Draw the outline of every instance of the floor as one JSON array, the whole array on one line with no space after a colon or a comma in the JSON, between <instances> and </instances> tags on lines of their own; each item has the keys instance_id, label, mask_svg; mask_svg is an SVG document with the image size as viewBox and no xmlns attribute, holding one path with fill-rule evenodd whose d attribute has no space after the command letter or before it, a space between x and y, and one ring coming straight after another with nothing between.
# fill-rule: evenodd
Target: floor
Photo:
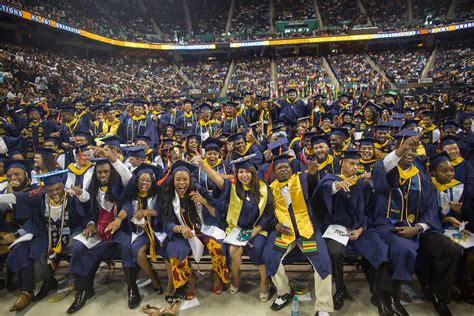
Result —
<instances>
[{"instance_id":1,"label":"floor","mask_svg":"<svg viewBox=\"0 0 474 316\"><path fill-rule=\"evenodd\" d=\"M234 296L227 293L216 295L211 293L211 283L207 266L200 267L205 274L199 278L197 297L200 305L180 311L181 316L222 315L228 316L241 315L253 316L262 315L274 316L283 315L288 315L292 312L289 305L277 313L269 310L274 297L267 302L263 303L258 300L258 277L255 271L249 267L243 273L243 281L240 292ZM122 270L118 267L111 269L104 265L100 269L97 274L95 284L96 295L88 301L85 307L79 311L76 315L111 315L115 316L126 315L144 315L139 308L135 310L128 310L126 296L126 287ZM378 315L376 308L370 304L370 294L367 283L362 273L352 270L345 274L346 283L353 299L347 301L342 310L332 313L336 315ZM47 299L32 304L16 315L31 315L35 316L50 315L65 315L67 309L74 300L74 292L59 301L54 303L49 303ZM436 315L431 303L421 300L418 285L414 282L403 286L403 293L407 301L413 301L405 306L410 315ZM293 267L287 268L290 277L295 283L296 288L312 288L312 274L307 266ZM14 315L8 311L10 307L14 302L18 292L11 293L4 289L0 293L0 315ZM163 295L159 296L151 292L149 286L139 288L144 295L141 306L148 304L155 306L165 304ZM474 315L474 306L458 302L454 302L449 305L454 315ZM314 315L313 301L300 301L300 315ZM62 286L70 279L66 272L68 267L62 267L57 274ZM161 269L160 274L161 280L166 280L165 273ZM147 280L140 275L142 281Z\"/></svg>"}]
</instances>

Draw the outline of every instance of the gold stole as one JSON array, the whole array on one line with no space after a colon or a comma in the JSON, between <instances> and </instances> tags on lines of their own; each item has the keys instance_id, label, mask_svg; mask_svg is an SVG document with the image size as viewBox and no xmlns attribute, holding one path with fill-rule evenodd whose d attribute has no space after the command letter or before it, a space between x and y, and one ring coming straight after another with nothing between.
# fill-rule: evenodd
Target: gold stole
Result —
<instances>
[{"instance_id":1,"label":"gold stole","mask_svg":"<svg viewBox=\"0 0 474 316\"><path fill-rule=\"evenodd\" d=\"M458 157L454 160L450 161L453 167L455 167L464 161L464 158L460 156Z\"/></svg>"},{"instance_id":2,"label":"gold stole","mask_svg":"<svg viewBox=\"0 0 474 316\"><path fill-rule=\"evenodd\" d=\"M273 195L275 208L275 214L279 222L280 223L289 225L293 234L290 236L281 234L281 240L277 241L285 244L281 246L285 247L295 240L295 229L291 220L290 213L284 197L280 189L288 185L289 192L291 199L294 216L298 230L301 236L309 240L314 234L314 230L309 213L299 177L299 174L294 174L290 177L289 181L281 183L277 180L271 183L270 187L271 187Z\"/></svg>"},{"instance_id":3,"label":"gold stole","mask_svg":"<svg viewBox=\"0 0 474 316\"><path fill-rule=\"evenodd\" d=\"M236 190L236 185L232 183L231 185L230 198L227 216L226 219L228 226L226 230L227 234L231 232L233 228L237 226L238 221L240 214L242 208L243 202L238 196ZM259 216L256 222L261 218L265 209L267 203L268 197L268 190L266 185L263 181L259 181L260 186L259 191L261 197L258 204L259 210ZM267 236L267 232L263 231L260 234Z\"/></svg>"},{"instance_id":4,"label":"gold stole","mask_svg":"<svg viewBox=\"0 0 474 316\"><path fill-rule=\"evenodd\" d=\"M87 165L79 168L73 163L71 163L68 165L68 169L74 174L79 176L85 173L92 165L92 164L90 161Z\"/></svg>"},{"instance_id":5,"label":"gold stole","mask_svg":"<svg viewBox=\"0 0 474 316\"><path fill-rule=\"evenodd\" d=\"M443 184L439 183L434 176L433 178L432 176L431 180L437 191L442 192L447 190L461 183L461 182L455 179L452 179L449 183Z\"/></svg>"}]
</instances>

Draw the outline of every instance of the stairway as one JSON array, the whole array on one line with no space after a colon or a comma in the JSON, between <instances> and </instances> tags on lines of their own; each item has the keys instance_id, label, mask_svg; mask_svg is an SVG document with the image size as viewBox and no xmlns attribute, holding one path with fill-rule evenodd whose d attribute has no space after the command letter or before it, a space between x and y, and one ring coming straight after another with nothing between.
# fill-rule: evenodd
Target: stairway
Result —
<instances>
[{"instance_id":1,"label":"stairway","mask_svg":"<svg viewBox=\"0 0 474 316\"><path fill-rule=\"evenodd\" d=\"M446 16L448 19L453 18L458 1L456 0L452 0L451 4L446 15Z\"/></svg>"},{"instance_id":2,"label":"stairway","mask_svg":"<svg viewBox=\"0 0 474 316\"><path fill-rule=\"evenodd\" d=\"M412 25L413 23L414 16L413 9L413 0L408 0L407 10L408 16L408 25Z\"/></svg>"},{"instance_id":3,"label":"stairway","mask_svg":"<svg viewBox=\"0 0 474 316\"><path fill-rule=\"evenodd\" d=\"M271 89L275 95L278 90L277 71L276 59L272 59L271 62L271 69L272 87Z\"/></svg>"},{"instance_id":4,"label":"stairway","mask_svg":"<svg viewBox=\"0 0 474 316\"><path fill-rule=\"evenodd\" d=\"M427 79L430 71L433 67L437 57L440 51L438 47L435 47L435 48L432 52L420 76L420 81L423 81Z\"/></svg>"},{"instance_id":5,"label":"stairway","mask_svg":"<svg viewBox=\"0 0 474 316\"><path fill-rule=\"evenodd\" d=\"M235 62L236 61L232 60L229 66L227 74L225 79L224 84L219 94L219 97L222 98L226 96L229 84L232 77L233 73L235 69Z\"/></svg>"},{"instance_id":6,"label":"stairway","mask_svg":"<svg viewBox=\"0 0 474 316\"><path fill-rule=\"evenodd\" d=\"M159 36L163 35L162 34L161 30L158 26L156 22L152 16L154 15L148 15L148 11L145 5L142 0L137 0L137 3L143 14L149 18L151 22L154 32Z\"/></svg>"},{"instance_id":7,"label":"stairway","mask_svg":"<svg viewBox=\"0 0 474 316\"><path fill-rule=\"evenodd\" d=\"M189 8L186 0L181 0L181 2L185 18L186 26L187 30L187 34L190 36L192 33L192 23Z\"/></svg>"},{"instance_id":8,"label":"stairway","mask_svg":"<svg viewBox=\"0 0 474 316\"><path fill-rule=\"evenodd\" d=\"M323 67L325 71L328 75L330 79L332 84L336 89L338 92L340 89L340 84L328 61L324 56L322 57L321 58L321 62Z\"/></svg>"},{"instance_id":9,"label":"stairway","mask_svg":"<svg viewBox=\"0 0 474 316\"><path fill-rule=\"evenodd\" d=\"M367 17L368 25L368 26L373 27L373 24L371 20L369 14L368 16L367 11L364 6L362 1L360 0L355 0L357 1L357 5L360 11L363 15Z\"/></svg>"},{"instance_id":10,"label":"stairway","mask_svg":"<svg viewBox=\"0 0 474 316\"><path fill-rule=\"evenodd\" d=\"M184 72L175 64L174 63L173 67L178 75L189 85L193 88L198 88L196 84L190 80Z\"/></svg>"},{"instance_id":11,"label":"stairway","mask_svg":"<svg viewBox=\"0 0 474 316\"><path fill-rule=\"evenodd\" d=\"M319 25L319 29L324 29L324 26L319 9L319 7L317 3L317 0L314 0L314 4L316 17L317 20Z\"/></svg>"},{"instance_id":12,"label":"stairway","mask_svg":"<svg viewBox=\"0 0 474 316\"><path fill-rule=\"evenodd\" d=\"M235 0L231 0L230 9L229 7L229 12L225 29L225 33L227 34L230 33L232 18L235 6Z\"/></svg>"},{"instance_id":13,"label":"stairway","mask_svg":"<svg viewBox=\"0 0 474 316\"><path fill-rule=\"evenodd\" d=\"M382 70L369 55L365 53L365 59L370 66L383 78L384 82L388 83L390 89L395 90L399 88L387 77L386 72Z\"/></svg>"}]
</instances>

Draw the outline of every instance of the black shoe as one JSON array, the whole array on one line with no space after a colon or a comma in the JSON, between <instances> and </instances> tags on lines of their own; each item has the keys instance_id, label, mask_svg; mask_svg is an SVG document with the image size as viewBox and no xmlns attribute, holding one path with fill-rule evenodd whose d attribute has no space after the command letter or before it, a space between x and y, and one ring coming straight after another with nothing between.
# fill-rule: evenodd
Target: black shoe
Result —
<instances>
[{"instance_id":1,"label":"black shoe","mask_svg":"<svg viewBox=\"0 0 474 316\"><path fill-rule=\"evenodd\" d=\"M452 316L452 314L450 310L446 304L438 298L436 294L431 294L431 300L434 307L437 313L441 316Z\"/></svg>"},{"instance_id":2,"label":"black shoe","mask_svg":"<svg viewBox=\"0 0 474 316\"><path fill-rule=\"evenodd\" d=\"M35 302L39 301L46 297L49 293L52 290L56 289L58 287L58 283L57 281L54 277L44 281L39 292L33 297L32 301Z\"/></svg>"},{"instance_id":3,"label":"black shoe","mask_svg":"<svg viewBox=\"0 0 474 316\"><path fill-rule=\"evenodd\" d=\"M277 297L271 306L271 309L274 311L278 311L280 310L290 303L294 295L294 292L292 288L290 288L290 292L285 294L281 296L277 296Z\"/></svg>"},{"instance_id":4,"label":"black shoe","mask_svg":"<svg viewBox=\"0 0 474 316\"><path fill-rule=\"evenodd\" d=\"M128 290L128 306L130 309L134 309L139 306L142 298L139 293L138 287L135 285L136 286L129 287Z\"/></svg>"},{"instance_id":5,"label":"black shoe","mask_svg":"<svg viewBox=\"0 0 474 316\"><path fill-rule=\"evenodd\" d=\"M382 297L377 295L373 295L371 299L371 303L376 307L380 316L391 316L394 314L386 300Z\"/></svg>"},{"instance_id":6,"label":"black shoe","mask_svg":"<svg viewBox=\"0 0 474 316\"><path fill-rule=\"evenodd\" d=\"M154 292L158 295L160 295L164 293L164 291L162 285L160 284L159 286L155 288L154 286L153 288Z\"/></svg>"},{"instance_id":7,"label":"black shoe","mask_svg":"<svg viewBox=\"0 0 474 316\"><path fill-rule=\"evenodd\" d=\"M75 299L71 306L67 309L67 314L72 314L80 310L85 304L88 299L92 298L95 294L96 293L92 290L93 291L76 291L75 295Z\"/></svg>"},{"instance_id":8,"label":"black shoe","mask_svg":"<svg viewBox=\"0 0 474 316\"><path fill-rule=\"evenodd\" d=\"M344 301L345 299L350 297L347 291L345 290L341 291L336 291L336 292L333 296L333 297L334 310L340 310L344 305Z\"/></svg>"},{"instance_id":9,"label":"black shoe","mask_svg":"<svg viewBox=\"0 0 474 316\"><path fill-rule=\"evenodd\" d=\"M395 315L405 316L409 316L407 311L400 302L400 300L395 297L396 296L390 295L387 299L389 306L390 304L390 309L392 310Z\"/></svg>"}]
</instances>

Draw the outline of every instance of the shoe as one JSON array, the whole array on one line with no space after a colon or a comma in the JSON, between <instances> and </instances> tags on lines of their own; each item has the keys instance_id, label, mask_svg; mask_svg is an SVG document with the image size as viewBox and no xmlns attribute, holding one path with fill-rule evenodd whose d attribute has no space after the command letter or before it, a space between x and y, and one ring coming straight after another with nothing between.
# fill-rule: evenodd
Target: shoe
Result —
<instances>
[{"instance_id":1,"label":"shoe","mask_svg":"<svg viewBox=\"0 0 474 316\"><path fill-rule=\"evenodd\" d=\"M294 294L293 288L290 287L290 292L283 295L277 297L271 306L271 310L276 311L278 311L282 309L291 302L292 298L293 298Z\"/></svg>"},{"instance_id":2,"label":"shoe","mask_svg":"<svg viewBox=\"0 0 474 316\"><path fill-rule=\"evenodd\" d=\"M371 299L371 303L376 307L380 316L391 316L393 315L393 311L391 310L390 305L386 302L384 298L380 296L373 295Z\"/></svg>"},{"instance_id":3,"label":"shoe","mask_svg":"<svg viewBox=\"0 0 474 316\"><path fill-rule=\"evenodd\" d=\"M136 286L129 287L128 290L128 306L130 309L134 309L139 306L142 298L139 293L138 287L135 285Z\"/></svg>"},{"instance_id":4,"label":"shoe","mask_svg":"<svg viewBox=\"0 0 474 316\"><path fill-rule=\"evenodd\" d=\"M39 292L33 297L32 301L35 302L39 301L47 296L51 290L57 289L58 285L58 283L56 279L55 278L51 278L49 279L44 281Z\"/></svg>"},{"instance_id":5,"label":"shoe","mask_svg":"<svg viewBox=\"0 0 474 316\"><path fill-rule=\"evenodd\" d=\"M437 313L441 316L452 316L452 314L450 310L446 304L438 298L436 294L432 293L431 296L431 300L434 307Z\"/></svg>"},{"instance_id":6,"label":"shoe","mask_svg":"<svg viewBox=\"0 0 474 316\"><path fill-rule=\"evenodd\" d=\"M406 310L400 302L400 300L395 297L396 296L390 295L387 300L390 306L390 309L396 314L402 316L409 316L408 312Z\"/></svg>"},{"instance_id":7,"label":"shoe","mask_svg":"<svg viewBox=\"0 0 474 316\"><path fill-rule=\"evenodd\" d=\"M20 311L27 307L30 303L31 302L34 294L26 291L21 291L20 295L19 296L14 304L10 309L10 312L15 312Z\"/></svg>"},{"instance_id":8,"label":"shoe","mask_svg":"<svg viewBox=\"0 0 474 316\"><path fill-rule=\"evenodd\" d=\"M336 292L333 297L334 310L340 310L344 305L344 301L345 299L350 297L347 291L345 290L343 291L336 291Z\"/></svg>"},{"instance_id":9,"label":"shoe","mask_svg":"<svg viewBox=\"0 0 474 316\"><path fill-rule=\"evenodd\" d=\"M85 304L88 299L92 298L95 294L96 293L92 290L93 291L76 291L75 295L75 299L71 306L67 309L67 314L72 314L80 310Z\"/></svg>"},{"instance_id":10,"label":"shoe","mask_svg":"<svg viewBox=\"0 0 474 316\"><path fill-rule=\"evenodd\" d=\"M233 295L237 294L239 291L239 287L235 287L231 284L230 283L229 292L232 296Z\"/></svg>"}]
</instances>

